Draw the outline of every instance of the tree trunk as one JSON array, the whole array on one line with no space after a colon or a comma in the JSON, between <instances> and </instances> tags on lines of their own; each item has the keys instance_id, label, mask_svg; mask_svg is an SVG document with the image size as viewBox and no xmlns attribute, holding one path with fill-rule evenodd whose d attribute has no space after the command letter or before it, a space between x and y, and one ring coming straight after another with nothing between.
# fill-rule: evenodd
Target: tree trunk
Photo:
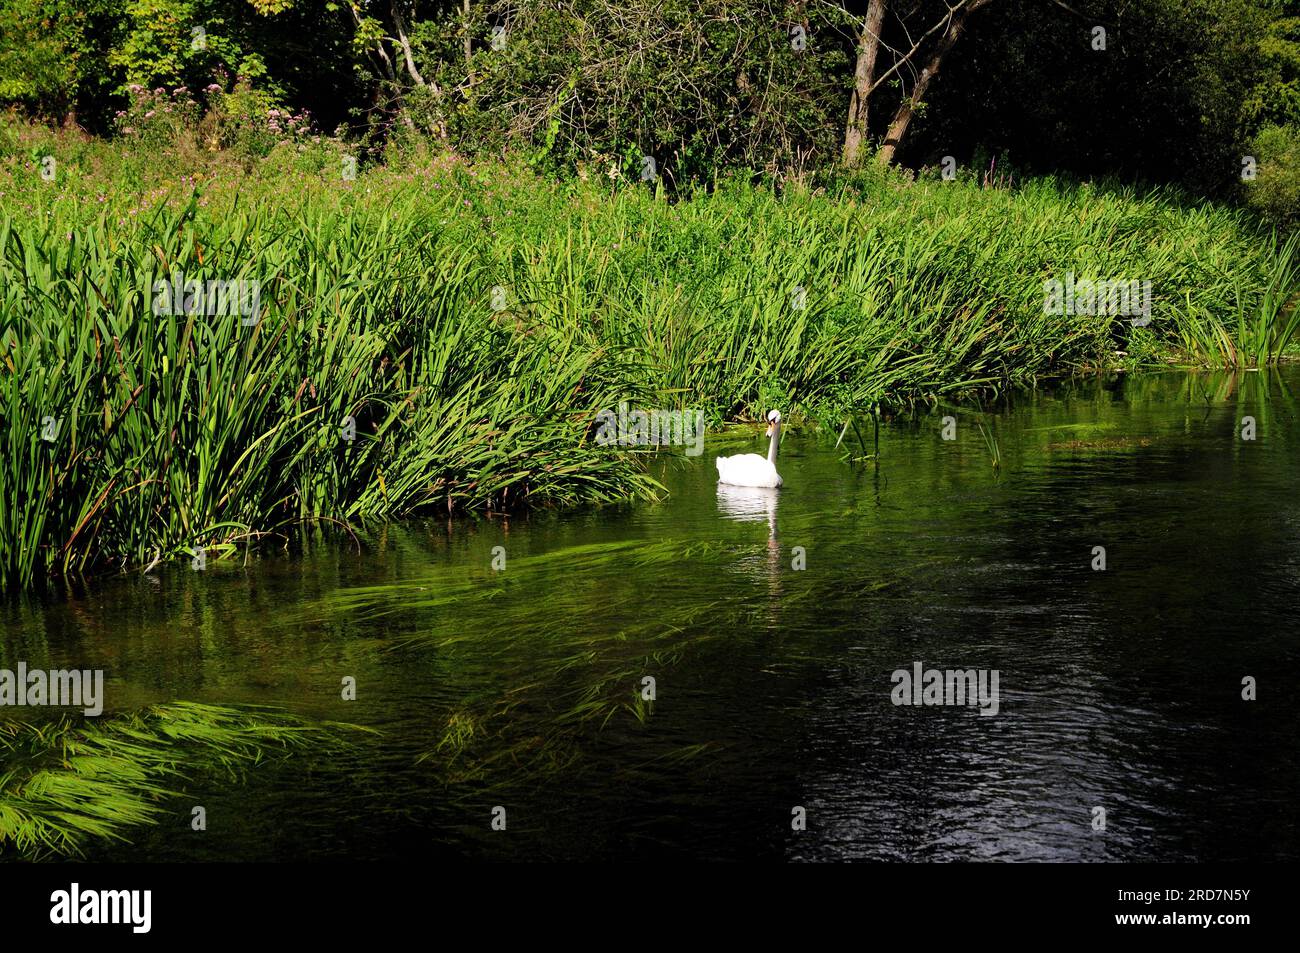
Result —
<instances>
[{"instance_id":1,"label":"tree trunk","mask_svg":"<svg viewBox=\"0 0 1300 953\"><path fill-rule=\"evenodd\" d=\"M877 156L877 163L885 167L893 161L896 151L925 95L929 85L938 74L943 57L955 45L965 28L968 16L992 0L973 0L968 6L956 15L915 82L910 96L901 103L889 128Z\"/></svg>"},{"instance_id":2,"label":"tree trunk","mask_svg":"<svg viewBox=\"0 0 1300 953\"><path fill-rule=\"evenodd\" d=\"M417 69L412 50L407 34L406 24L399 8L399 0L391 0L390 8L397 36L398 44L402 52L407 70L417 85L427 88L431 91L441 106L442 92L436 82L427 82ZM448 135L445 119L440 115L435 121L436 131L441 139L446 140Z\"/></svg>"},{"instance_id":3,"label":"tree trunk","mask_svg":"<svg viewBox=\"0 0 1300 953\"><path fill-rule=\"evenodd\" d=\"M472 55L472 41L470 25L471 8L470 0L463 0L463 10L465 21L463 44L464 57L467 76L471 81L473 78L473 72L471 67Z\"/></svg>"},{"instance_id":4,"label":"tree trunk","mask_svg":"<svg viewBox=\"0 0 1300 953\"><path fill-rule=\"evenodd\" d=\"M850 99L843 149L843 163L850 168L860 166L862 159L861 153L868 129L869 92L874 74L887 0L870 0L866 18L859 42L855 71L855 84Z\"/></svg>"}]
</instances>

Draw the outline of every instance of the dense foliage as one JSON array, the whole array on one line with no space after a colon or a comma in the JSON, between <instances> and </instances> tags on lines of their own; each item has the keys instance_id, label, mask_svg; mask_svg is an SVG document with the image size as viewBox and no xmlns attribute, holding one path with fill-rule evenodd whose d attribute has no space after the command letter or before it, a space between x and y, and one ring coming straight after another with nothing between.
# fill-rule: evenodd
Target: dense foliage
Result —
<instances>
[{"instance_id":1,"label":"dense foliage","mask_svg":"<svg viewBox=\"0 0 1300 953\"><path fill-rule=\"evenodd\" d=\"M0 0L0 100L52 121L73 117L91 131L110 132L137 88L192 89L203 109L214 86L223 95L241 87L263 97L262 108L313 116L318 127L331 132L341 123L375 145L409 133L431 137L464 154L522 149L535 165L571 167L583 159L603 162L635 176L649 155L670 185L713 176L722 166L780 173L828 167L840 158L866 15L870 3L704 0L563 0L557 3L480 0ZM1294 210L1278 207L1292 177L1284 142L1300 120L1300 2L1285 0L959 0L950 9L972 8L963 35L943 59L943 77L921 95L898 157L914 166L953 156L957 162L1017 173L1050 171L1182 184L1205 195L1257 190L1239 175L1244 156L1258 146L1274 184L1260 188L1259 207L1276 220L1288 221ZM937 0L883 0L877 85L863 117L868 138L879 142L918 81L950 6Z\"/></svg>"},{"instance_id":2,"label":"dense foliage","mask_svg":"<svg viewBox=\"0 0 1300 953\"><path fill-rule=\"evenodd\" d=\"M304 522L334 524L415 514L616 500L654 491L638 452L612 453L591 434L597 415L623 401L702 410L710 422L756 416L772 405L838 427L851 415L1118 361L1267 364L1293 339L1296 314L1279 312L1297 288L1294 243L1280 249L1241 213L1210 203L1187 207L1175 194L1035 180L1012 189L876 169L828 192L758 186L737 175L671 202L637 183L621 184L594 167L564 181L540 175L521 161L471 163L443 151L414 149L350 176L346 142L294 132L285 117L262 159L160 144L186 96L148 92L153 118L131 136L161 136L149 150L23 125L0 129L0 587L101 566L129 566L203 549L222 554ZM1064 277L1148 279L1156 290L1149 326L1113 314L1048 313L1043 281ZM182 309L157 287L179 281L245 282L260 289L257 309Z\"/></svg>"}]
</instances>

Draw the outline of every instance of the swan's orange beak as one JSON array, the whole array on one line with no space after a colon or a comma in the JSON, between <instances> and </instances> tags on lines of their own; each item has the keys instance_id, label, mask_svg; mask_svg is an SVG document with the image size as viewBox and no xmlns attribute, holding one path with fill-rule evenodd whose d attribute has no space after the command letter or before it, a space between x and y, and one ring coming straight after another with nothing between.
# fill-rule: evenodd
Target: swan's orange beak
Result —
<instances>
[{"instance_id":1,"label":"swan's orange beak","mask_svg":"<svg viewBox=\"0 0 1300 953\"><path fill-rule=\"evenodd\" d=\"M767 425L765 436L770 437L773 435L774 429L774 425L769 422L768 427Z\"/></svg>"}]
</instances>

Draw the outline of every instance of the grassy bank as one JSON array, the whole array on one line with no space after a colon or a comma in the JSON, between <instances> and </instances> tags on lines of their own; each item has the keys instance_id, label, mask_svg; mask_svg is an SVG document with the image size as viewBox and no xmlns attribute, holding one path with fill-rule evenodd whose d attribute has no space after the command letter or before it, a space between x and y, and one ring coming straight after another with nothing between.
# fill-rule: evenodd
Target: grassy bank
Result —
<instances>
[{"instance_id":1,"label":"grassy bank","mask_svg":"<svg viewBox=\"0 0 1300 953\"><path fill-rule=\"evenodd\" d=\"M202 549L216 556L308 520L330 525L413 514L619 500L656 491L635 450L595 445L595 415L625 400L642 407L702 409L711 422L751 417L770 406L829 423L881 403L900 405L1115 362L1268 363L1290 344L1296 257L1237 213L1216 206L1186 206L1175 196L1031 182L1013 191L955 182L879 178L828 192L731 184L675 202L591 170L573 181L547 182L512 164L472 167L450 156L407 156L344 178L344 147L327 140L288 145L255 164L117 145L8 124L0 138L0 584L10 590L52 575L148 564ZM1043 281L1065 276L1151 281L1155 308L1146 328L1114 315L1045 315ZM234 315L157 314L155 285L174 278L257 283L261 303L256 324Z\"/></svg>"}]
</instances>

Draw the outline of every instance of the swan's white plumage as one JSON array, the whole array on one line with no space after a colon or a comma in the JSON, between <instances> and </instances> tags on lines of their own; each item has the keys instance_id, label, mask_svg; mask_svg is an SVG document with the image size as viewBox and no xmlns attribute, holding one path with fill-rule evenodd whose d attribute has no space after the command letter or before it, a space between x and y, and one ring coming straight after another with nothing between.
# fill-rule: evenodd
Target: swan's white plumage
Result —
<instances>
[{"instance_id":1,"label":"swan's white plumage","mask_svg":"<svg viewBox=\"0 0 1300 953\"><path fill-rule=\"evenodd\" d=\"M782 485L782 480L774 465L761 455L751 453L727 457L718 457L716 461L719 477L719 482L735 486L762 487L774 488Z\"/></svg>"},{"instance_id":2,"label":"swan's white plumage","mask_svg":"<svg viewBox=\"0 0 1300 953\"><path fill-rule=\"evenodd\" d=\"M767 433L771 440L768 457L752 453L715 458L720 483L737 486L774 488L782 486L782 479L776 469L775 460L779 443L780 411L773 410L768 414L769 425Z\"/></svg>"}]
</instances>

